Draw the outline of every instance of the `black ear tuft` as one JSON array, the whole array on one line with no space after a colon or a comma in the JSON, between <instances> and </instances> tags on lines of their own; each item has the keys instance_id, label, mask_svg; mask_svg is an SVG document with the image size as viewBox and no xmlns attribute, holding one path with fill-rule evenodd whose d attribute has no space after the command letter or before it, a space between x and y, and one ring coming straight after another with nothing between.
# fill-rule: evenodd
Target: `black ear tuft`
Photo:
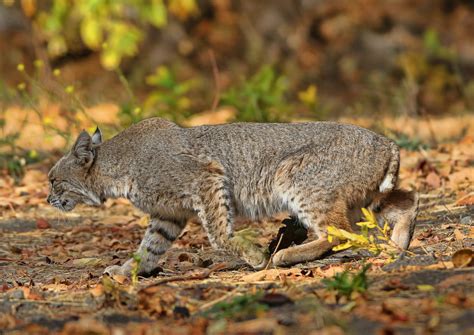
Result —
<instances>
[{"instance_id":1,"label":"black ear tuft","mask_svg":"<svg viewBox=\"0 0 474 335\"><path fill-rule=\"evenodd\" d=\"M102 143L102 133L98 125L93 135L92 136L92 144L94 145L98 145Z\"/></svg>"},{"instance_id":2,"label":"black ear tuft","mask_svg":"<svg viewBox=\"0 0 474 335\"><path fill-rule=\"evenodd\" d=\"M73 147L72 151L74 155L77 159L78 164L87 166L86 165L90 166L94 158L94 153L92 147L92 139L90 135L84 130L79 134L79 135Z\"/></svg>"}]
</instances>

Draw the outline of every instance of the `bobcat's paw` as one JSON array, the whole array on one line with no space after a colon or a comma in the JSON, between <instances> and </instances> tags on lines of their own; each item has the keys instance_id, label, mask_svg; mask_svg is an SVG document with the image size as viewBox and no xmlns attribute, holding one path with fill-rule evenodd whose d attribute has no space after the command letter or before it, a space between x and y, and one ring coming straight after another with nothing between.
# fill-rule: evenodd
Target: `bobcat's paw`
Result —
<instances>
[{"instance_id":1,"label":"bobcat's paw","mask_svg":"<svg viewBox=\"0 0 474 335\"><path fill-rule=\"evenodd\" d=\"M130 271L127 271L127 269L124 269L123 266L113 265L106 267L103 273L112 277L116 275L126 276L126 277L130 276Z\"/></svg>"},{"instance_id":2,"label":"bobcat's paw","mask_svg":"<svg viewBox=\"0 0 474 335\"><path fill-rule=\"evenodd\" d=\"M246 251L242 254L242 259L256 270L261 270L265 268L267 266L269 259L267 254L259 249L258 247L255 247L251 249Z\"/></svg>"},{"instance_id":3,"label":"bobcat's paw","mask_svg":"<svg viewBox=\"0 0 474 335\"><path fill-rule=\"evenodd\" d=\"M276 266L288 266L293 264L293 262L291 256L288 251L289 250L283 249L281 250L280 250L275 254L273 255L272 260L272 264Z\"/></svg>"},{"instance_id":4,"label":"bobcat's paw","mask_svg":"<svg viewBox=\"0 0 474 335\"><path fill-rule=\"evenodd\" d=\"M131 273L131 269L126 262L125 264L121 266L115 265L110 266L106 268L103 272L103 274L106 274L112 277L115 275L120 275L124 276L129 277Z\"/></svg>"},{"instance_id":5,"label":"bobcat's paw","mask_svg":"<svg viewBox=\"0 0 474 335\"><path fill-rule=\"evenodd\" d=\"M117 265L113 265L106 268L103 272L103 274L106 274L113 278L114 275L118 275L129 276L130 274L131 273L127 273L122 267Z\"/></svg>"},{"instance_id":6,"label":"bobcat's paw","mask_svg":"<svg viewBox=\"0 0 474 335\"><path fill-rule=\"evenodd\" d=\"M239 255L244 261L255 269L260 270L266 267L269 258L267 253L266 253L259 247L254 243L254 237L252 232L247 229L240 231L235 233L235 236L230 239L231 248L233 252Z\"/></svg>"}]
</instances>

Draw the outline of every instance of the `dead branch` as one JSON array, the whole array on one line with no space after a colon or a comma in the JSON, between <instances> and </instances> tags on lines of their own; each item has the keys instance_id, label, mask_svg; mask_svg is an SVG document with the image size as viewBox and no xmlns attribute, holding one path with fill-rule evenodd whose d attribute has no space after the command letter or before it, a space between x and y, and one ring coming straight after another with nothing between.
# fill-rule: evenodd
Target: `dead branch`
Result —
<instances>
[{"instance_id":1,"label":"dead branch","mask_svg":"<svg viewBox=\"0 0 474 335\"><path fill-rule=\"evenodd\" d=\"M220 92L221 86L220 88L219 71L214 52L211 50L209 50L209 54L211 62L215 84L215 93L213 101L211 108L212 111L215 111L218 105L220 98Z\"/></svg>"},{"instance_id":2,"label":"dead branch","mask_svg":"<svg viewBox=\"0 0 474 335\"><path fill-rule=\"evenodd\" d=\"M207 278L214 272L228 268L228 263L219 263L214 266L199 273L195 273L164 278L158 280L151 284L146 286L138 291L142 292L146 291L165 283L180 281L195 280L202 280Z\"/></svg>"}]
</instances>

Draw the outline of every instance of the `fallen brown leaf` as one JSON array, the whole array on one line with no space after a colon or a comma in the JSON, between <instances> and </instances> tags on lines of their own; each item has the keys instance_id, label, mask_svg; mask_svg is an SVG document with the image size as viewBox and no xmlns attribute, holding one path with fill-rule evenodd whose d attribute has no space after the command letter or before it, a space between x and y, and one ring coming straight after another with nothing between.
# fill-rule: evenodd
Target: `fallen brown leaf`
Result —
<instances>
[{"instance_id":1,"label":"fallen brown leaf","mask_svg":"<svg viewBox=\"0 0 474 335\"><path fill-rule=\"evenodd\" d=\"M90 267L97 266L102 264L102 259L98 258L90 257L86 257L86 258L73 259L72 263L74 266L85 267Z\"/></svg>"},{"instance_id":2,"label":"fallen brown leaf","mask_svg":"<svg viewBox=\"0 0 474 335\"><path fill-rule=\"evenodd\" d=\"M474 194L472 191L471 193L466 195L462 197L456 201L456 205L461 206L467 206L474 205Z\"/></svg>"},{"instance_id":3,"label":"fallen brown leaf","mask_svg":"<svg viewBox=\"0 0 474 335\"><path fill-rule=\"evenodd\" d=\"M99 284L93 288L92 288L88 291L93 295L91 296L97 297L102 296L104 293L104 288L102 284Z\"/></svg>"},{"instance_id":4,"label":"fallen brown leaf","mask_svg":"<svg viewBox=\"0 0 474 335\"><path fill-rule=\"evenodd\" d=\"M465 236L460 230L456 228L454 231L454 235L456 240L461 241L465 238Z\"/></svg>"},{"instance_id":5,"label":"fallen brown leaf","mask_svg":"<svg viewBox=\"0 0 474 335\"><path fill-rule=\"evenodd\" d=\"M469 168L464 168L461 170L450 175L449 178L449 183L450 187L454 189L460 185L460 184L467 183L472 183L474 180L474 167L467 167Z\"/></svg>"},{"instance_id":6,"label":"fallen brown leaf","mask_svg":"<svg viewBox=\"0 0 474 335\"><path fill-rule=\"evenodd\" d=\"M460 283L464 283L473 282L474 280L474 274L470 273L466 274L461 274L452 276L442 281L438 284L438 288L445 289L449 287Z\"/></svg>"},{"instance_id":7,"label":"fallen brown leaf","mask_svg":"<svg viewBox=\"0 0 474 335\"><path fill-rule=\"evenodd\" d=\"M472 249L462 249L455 252L452 257L452 261L455 267L458 268L473 266L474 266L474 253Z\"/></svg>"},{"instance_id":8,"label":"fallen brown leaf","mask_svg":"<svg viewBox=\"0 0 474 335\"><path fill-rule=\"evenodd\" d=\"M279 333L283 330L278 331L279 326L277 320L268 318L260 318L258 319L241 322L230 325L227 330L228 333L249 334L253 334L270 333L268 334Z\"/></svg>"},{"instance_id":9,"label":"fallen brown leaf","mask_svg":"<svg viewBox=\"0 0 474 335\"><path fill-rule=\"evenodd\" d=\"M439 188L441 185L441 179L439 175L435 172L430 172L425 179L427 184L433 188Z\"/></svg>"},{"instance_id":10,"label":"fallen brown leaf","mask_svg":"<svg viewBox=\"0 0 474 335\"><path fill-rule=\"evenodd\" d=\"M42 297L36 293L32 291L30 287L22 287L20 288L23 292L24 298L28 300L42 300Z\"/></svg>"},{"instance_id":11,"label":"fallen brown leaf","mask_svg":"<svg viewBox=\"0 0 474 335\"><path fill-rule=\"evenodd\" d=\"M128 281L128 277L123 275L117 274L113 274L111 278L116 282L120 284L123 284L127 282Z\"/></svg>"},{"instance_id":12,"label":"fallen brown leaf","mask_svg":"<svg viewBox=\"0 0 474 335\"><path fill-rule=\"evenodd\" d=\"M23 175L22 184L25 185L29 185L37 183L42 183L47 181L47 175L42 171L34 169L31 169L26 171L24 177Z\"/></svg>"},{"instance_id":13,"label":"fallen brown leaf","mask_svg":"<svg viewBox=\"0 0 474 335\"><path fill-rule=\"evenodd\" d=\"M290 269L271 269L263 270L253 273L245 275L241 278L242 281L247 282L272 281L278 280L284 277L294 279L306 277L307 279L308 275L302 271L304 270L297 268L292 268Z\"/></svg>"},{"instance_id":14,"label":"fallen brown leaf","mask_svg":"<svg viewBox=\"0 0 474 335\"><path fill-rule=\"evenodd\" d=\"M51 227L48 221L42 218L40 218L36 220L36 225L38 229L47 229Z\"/></svg>"}]
</instances>

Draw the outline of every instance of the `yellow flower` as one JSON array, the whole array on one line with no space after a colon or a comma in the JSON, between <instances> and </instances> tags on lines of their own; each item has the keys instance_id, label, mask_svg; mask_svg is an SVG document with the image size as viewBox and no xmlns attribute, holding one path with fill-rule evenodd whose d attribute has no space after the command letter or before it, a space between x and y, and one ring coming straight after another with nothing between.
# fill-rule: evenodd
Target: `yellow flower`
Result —
<instances>
[{"instance_id":1,"label":"yellow flower","mask_svg":"<svg viewBox=\"0 0 474 335\"><path fill-rule=\"evenodd\" d=\"M434 290L435 288L431 285L424 284L420 285L417 285L417 289L424 292L429 292Z\"/></svg>"},{"instance_id":2,"label":"yellow flower","mask_svg":"<svg viewBox=\"0 0 474 335\"><path fill-rule=\"evenodd\" d=\"M133 110L133 114L135 115L139 115L141 113L142 109L139 107L135 107Z\"/></svg>"},{"instance_id":3,"label":"yellow flower","mask_svg":"<svg viewBox=\"0 0 474 335\"><path fill-rule=\"evenodd\" d=\"M366 227L370 229L372 229L376 227L377 225L371 222L365 221L362 222L358 222L355 224L361 227Z\"/></svg>"},{"instance_id":4,"label":"yellow flower","mask_svg":"<svg viewBox=\"0 0 474 335\"><path fill-rule=\"evenodd\" d=\"M362 212L364 216L364 218L368 221L373 223L377 223L376 217L375 216L373 212L365 208L362 208Z\"/></svg>"},{"instance_id":5,"label":"yellow flower","mask_svg":"<svg viewBox=\"0 0 474 335\"><path fill-rule=\"evenodd\" d=\"M338 251L347 249L352 247L354 245L350 242L348 241L342 244L340 244L332 248L334 249L331 250L335 251Z\"/></svg>"},{"instance_id":6,"label":"yellow flower","mask_svg":"<svg viewBox=\"0 0 474 335\"><path fill-rule=\"evenodd\" d=\"M65 92L69 94L75 93L74 92L74 87L73 85L69 85L65 88Z\"/></svg>"},{"instance_id":7,"label":"yellow flower","mask_svg":"<svg viewBox=\"0 0 474 335\"><path fill-rule=\"evenodd\" d=\"M17 70L20 72L23 72L25 69L25 67L23 63L19 63L17 66Z\"/></svg>"},{"instance_id":8,"label":"yellow flower","mask_svg":"<svg viewBox=\"0 0 474 335\"><path fill-rule=\"evenodd\" d=\"M307 105L313 106L317 104L318 99L317 94L317 87L314 85L309 85L307 89L298 93L298 97L300 101Z\"/></svg>"},{"instance_id":9,"label":"yellow flower","mask_svg":"<svg viewBox=\"0 0 474 335\"><path fill-rule=\"evenodd\" d=\"M59 77L61 74L61 70L56 68L56 69L53 70L53 74L55 77Z\"/></svg>"},{"instance_id":10,"label":"yellow flower","mask_svg":"<svg viewBox=\"0 0 474 335\"><path fill-rule=\"evenodd\" d=\"M362 211L365 221L360 222L356 223L357 225L361 227L365 227L371 229L377 227L377 221L375 216L373 212L365 208L362 208Z\"/></svg>"},{"instance_id":11,"label":"yellow flower","mask_svg":"<svg viewBox=\"0 0 474 335\"><path fill-rule=\"evenodd\" d=\"M26 86L27 85L23 82L22 82L17 85L17 89L21 91L25 90Z\"/></svg>"},{"instance_id":12,"label":"yellow flower","mask_svg":"<svg viewBox=\"0 0 474 335\"><path fill-rule=\"evenodd\" d=\"M44 64L42 60L36 59L34 62L34 66L39 69L40 68L42 68Z\"/></svg>"},{"instance_id":13,"label":"yellow flower","mask_svg":"<svg viewBox=\"0 0 474 335\"><path fill-rule=\"evenodd\" d=\"M34 159L38 157L38 152L34 149L32 149L28 154L31 159Z\"/></svg>"},{"instance_id":14,"label":"yellow flower","mask_svg":"<svg viewBox=\"0 0 474 335\"><path fill-rule=\"evenodd\" d=\"M44 117L43 120L43 124L46 126L53 124L53 120L52 118L47 116L48 117Z\"/></svg>"}]
</instances>

